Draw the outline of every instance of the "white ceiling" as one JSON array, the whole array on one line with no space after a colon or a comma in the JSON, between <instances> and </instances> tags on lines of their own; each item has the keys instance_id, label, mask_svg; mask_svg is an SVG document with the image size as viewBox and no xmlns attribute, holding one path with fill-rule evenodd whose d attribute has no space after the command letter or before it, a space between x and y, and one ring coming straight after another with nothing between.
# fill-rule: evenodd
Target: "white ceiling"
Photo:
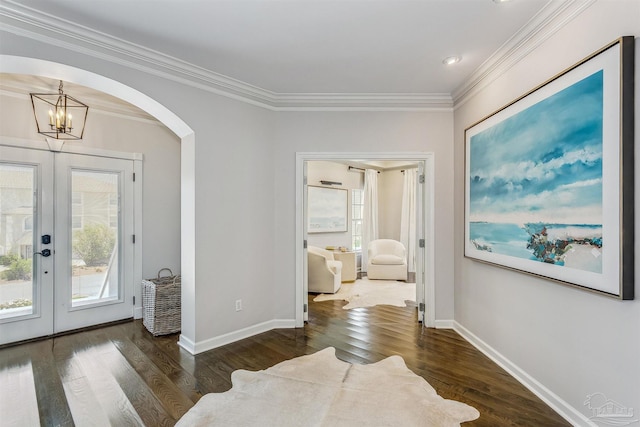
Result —
<instances>
[{"instance_id":1,"label":"white ceiling","mask_svg":"<svg viewBox=\"0 0 640 427\"><path fill-rule=\"evenodd\" d=\"M188 63L206 71L220 74L277 94L451 94L468 80L490 57L513 39L545 10L567 2L556 0L512 0L503 4L490 0L156 0L2 0L7 8L20 7L23 12L33 8L34 15L51 14L56 26L68 26L76 31L89 29ZM453 66L444 66L441 60L450 55L460 55L463 61Z\"/></svg>"}]
</instances>

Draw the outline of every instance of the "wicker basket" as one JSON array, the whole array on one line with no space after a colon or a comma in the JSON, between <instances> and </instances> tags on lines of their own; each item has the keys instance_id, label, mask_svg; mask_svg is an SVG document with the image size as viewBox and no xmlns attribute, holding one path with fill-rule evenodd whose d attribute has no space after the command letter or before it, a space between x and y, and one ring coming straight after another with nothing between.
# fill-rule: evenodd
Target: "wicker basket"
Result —
<instances>
[{"instance_id":1,"label":"wicker basket","mask_svg":"<svg viewBox=\"0 0 640 427\"><path fill-rule=\"evenodd\" d=\"M164 268L159 271L156 279L142 280L143 323L146 328L155 336L175 333L180 331L181 327L181 280L179 275L174 276L170 269ZM168 271L169 276L160 276L164 271Z\"/></svg>"}]
</instances>

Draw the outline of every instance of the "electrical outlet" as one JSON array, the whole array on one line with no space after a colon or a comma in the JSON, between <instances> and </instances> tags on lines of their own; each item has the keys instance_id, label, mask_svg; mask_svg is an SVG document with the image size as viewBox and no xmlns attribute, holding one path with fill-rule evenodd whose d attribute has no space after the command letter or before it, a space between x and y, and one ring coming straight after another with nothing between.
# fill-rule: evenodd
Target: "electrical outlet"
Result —
<instances>
[{"instance_id":1,"label":"electrical outlet","mask_svg":"<svg viewBox=\"0 0 640 427\"><path fill-rule=\"evenodd\" d=\"M235 310L237 311L241 311L242 309L242 300L240 299L241 300L236 300L235 305Z\"/></svg>"}]
</instances>

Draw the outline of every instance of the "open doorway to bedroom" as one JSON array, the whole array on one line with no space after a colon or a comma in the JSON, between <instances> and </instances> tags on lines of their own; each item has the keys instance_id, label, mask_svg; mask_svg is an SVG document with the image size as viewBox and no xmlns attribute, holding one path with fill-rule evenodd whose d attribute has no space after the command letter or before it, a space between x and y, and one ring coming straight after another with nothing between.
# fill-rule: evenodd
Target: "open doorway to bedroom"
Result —
<instances>
[{"instance_id":1,"label":"open doorway to bedroom","mask_svg":"<svg viewBox=\"0 0 640 427\"><path fill-rule=\"evenodd\" d=\"M321 309L320 301L339 300L331 302L349 308L384 306L389 308L410 306L415 314L413 318L427 326L434 325L433 270L433 241L428 237L433 235L433 155L429 153L407 153L327 154L298 154L298 174L297 233L302 242L297 252L297 317L300 327L314 309ZM371 251L373 259L368 259L369 249L380 248L380 256Z\"/></svg>"}]
</instances>

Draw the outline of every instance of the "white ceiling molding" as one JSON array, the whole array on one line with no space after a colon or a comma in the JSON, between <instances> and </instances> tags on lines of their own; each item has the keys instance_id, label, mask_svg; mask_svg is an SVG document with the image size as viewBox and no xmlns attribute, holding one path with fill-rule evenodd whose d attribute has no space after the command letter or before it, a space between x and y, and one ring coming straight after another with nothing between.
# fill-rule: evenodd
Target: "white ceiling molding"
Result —
<instances>
[{"instance_id":1,"label":"white ceiling molding","mask_svg":"<svg viewBox=\"0 0 640 427\"><path fill-rule=\"evenodd\" d=\"M288 111L311 110L319 111L328 110L352 110L356 109L360 111L373 110L391 110L400 111L427 110L431 111L452 110L453 102L449 94L397 94L373 93L369 94L363 93L356 94L352 93L335 94L325 93L287 93L287 94L274 94L274 105L278 111Z\"/></svg>"},{"instance_id":2,"label":"white ceiling molding","mask_svg":"<svg viewBox=\"0 0 640 427\"><path fill-rule=\"evenodd\" d=\"M551 1L524 27L474 72L469 80L451 94L434 93L396 94L360 94L276 93L191 64L160 52L143 47L81 25L61 19L21 5L11 0L4 0L0 6L0 30L85 54L231 98L276 111L407 111L438 111L449 110L463 103L479 90L510 68L523 57L572 19L592 4L595 0L573 0Z\"/></svg>"},{"instance_id":3,"label":"white ceiling molding","mask_svg":"<svg viewBox=\"0 0 640 427\"><path fill-rule=\"evenodd\" d=\"M597 0L567 0L565 1L551 1L535 16L531 19L529 23L513 36L478 68L467 81L452 93L452 98L456 109L516 64L561 28L593 4Z\"/></svg>"}]
</instances>

